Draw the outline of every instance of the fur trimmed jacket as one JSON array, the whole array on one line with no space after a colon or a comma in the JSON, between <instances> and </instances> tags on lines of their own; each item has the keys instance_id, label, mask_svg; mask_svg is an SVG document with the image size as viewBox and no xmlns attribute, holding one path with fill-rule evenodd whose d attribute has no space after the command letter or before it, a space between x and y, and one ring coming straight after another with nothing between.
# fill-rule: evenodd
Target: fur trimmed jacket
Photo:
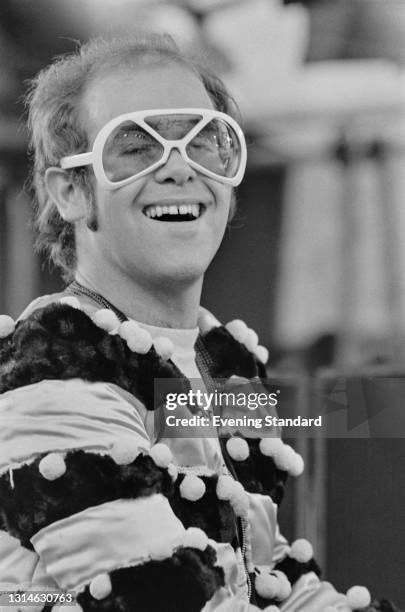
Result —
<instances>
[{"instance_id":1,"label":"fur trimmed jacket","mask_svg":"<svg viewBox=\"0 0 405 612\"><path fill-rule=\"evenodd\" d=\"M387 602L371 603L367 590L356 586L346 597L318 578L321 574L308 541L299 539L290 546L278 530L277 513L288 474L298 476L303 468L301 457L278 437L260 440L257 436L219 430L217 439L166 437L156 418L162 399L155 384L156 379L168 381L171 392L188 393L190 382L170 359L170 344L164 338L154 342L111 309L101 309L90 297L61 294L37 299L16 324L8 317L0 316L0 590L32 592L23 610L50 609L53 604L47 593L73 592L77 602L70 610L89 612L239 612L258 609L309 612L364 610L396 610ZM265 349L257 344L256 334L236 321L224 328L206 310L200 318L200 333L196 345L197 364L206 389L214 389L217 380L239 379L259 385L264 374ZM40 593L33 599L34 588Z\"/></svg>"}]
</instances>

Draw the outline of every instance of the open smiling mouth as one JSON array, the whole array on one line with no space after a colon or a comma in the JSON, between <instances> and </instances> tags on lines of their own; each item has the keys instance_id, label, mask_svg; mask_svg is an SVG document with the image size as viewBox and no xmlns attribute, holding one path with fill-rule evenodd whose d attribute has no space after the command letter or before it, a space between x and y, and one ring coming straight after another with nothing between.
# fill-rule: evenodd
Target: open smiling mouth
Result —
<instances>
[{"instance_id":1,"label":"open smiling mouth","mask_svg":"<svg viewBox=\"0 0 405 612\"><path fill-rule=\"evenodd\" d=\"M175 222L179 222L194 221L200 217L205 211L205 205L201 204L186 204L165 206L155 205L151 205L144 208L143 212L147 217L158 221Z\"/></svg>"}]
</instances>

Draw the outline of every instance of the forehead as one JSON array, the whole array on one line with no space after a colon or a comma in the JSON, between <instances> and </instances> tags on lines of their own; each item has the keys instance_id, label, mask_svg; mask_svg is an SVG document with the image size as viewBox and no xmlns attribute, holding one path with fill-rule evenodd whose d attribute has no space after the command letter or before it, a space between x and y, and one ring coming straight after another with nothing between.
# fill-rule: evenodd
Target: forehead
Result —
<instances>
[{"instance_id":1,"label":"forehead","mask_svg":"<svg viewBox=\"0 0 405 612\"><path fill-rule=\"evenodd\" d=\"M204 108L213 108L213 104L199 77L186 67L173 63L164 64L144 65L113 72L97 77L87 88L81 100L79 110L82 123L85 127L91 143L100 129L110 120L119 115L133 111L158 109L195 107Z\"/></svg>"}]
</instances>

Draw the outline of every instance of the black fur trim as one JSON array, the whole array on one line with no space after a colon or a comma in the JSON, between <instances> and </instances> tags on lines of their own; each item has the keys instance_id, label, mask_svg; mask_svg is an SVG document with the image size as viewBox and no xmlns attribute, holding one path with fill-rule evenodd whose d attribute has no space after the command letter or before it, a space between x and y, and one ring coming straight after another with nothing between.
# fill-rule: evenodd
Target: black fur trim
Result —
<instances>
[{"instance_id":1,"label":"black fur trim","mask_svg":"<svg viewBox=\"0 0 405 612\"><path fill-rule=\"evenodd\" d=\"M231 462L238 479L248 492L269 495L276 504L280 504L284 496L285 483L287 479L287 472L277 468L272 458L262 454L259 447L260 439L249 438L245 439L249 446L249 457L244 461L234 461L229 455L226 448L226 440L229 438L223 438L221 441L222 452L227 456Z\"/></svg>"},{"instance_id":2,"label":"black fur trim","mask_svg":"<svg viewBox=\"0 0 405 612\"><path fill-rule=\"evenodd\" d=\"M236 520L232 507L228 501L219 500L216 495L217 476L202 477L206 487L206 492L202 498L194 502L182 498L179 491L179 486L185 475L180 474L175 484L165 469L156 466L151 457L140 454L130 465L118 466L111 457L98 455L80 450L68 452L65 458L66 473L54 481L46 480L39 472L38 465L44 455L39 456L34 462L13 471L14 488L12 489L8 472L0 478L0 516L2 516L3 528L20 540L23 546L32 549L30 538L45 526L79 512L89 507L120 499L132 499L161 493L168 498L174 512L186 527L198 527L204 530L209 537L219 542L229 542L235 549L238 545Z\"/></svg>"},{"instance_id":3,"label":"black fur trim","mask_svg":"<svg viewBox=\"0 0 405 612\"><path fill-rule=\"evenodd\" d=\"M103 600L96 600L90 595L88 586L76 599L85 612L180 612L199 612L215 593L217 589L224 585L224 576L222 568L214 567L216 556L215 552L210 546L205 551L189 548L179 548L170 559L159 561L151 561L142 565L116 570L111 573L112 593Z\"/></svg>"},{"instance_id":4,"label":"black fur trim","mask_svg":"<svg viewBox=\"0 0 405 612\"><path fill-rule=\"evenodd\" d=\"M172 362L161 359L153 348L147 354L143 355L132 352L119 335L112 335L95 325L86 313L65 304L55 303L35 311L29 318L18 323L13 335L9 336L0 343L0 393L47 379L67 380L78 377L91 382L108 382L116 384L139 398L149 410L154 410L160 399L155 397L154 378L175 378L178 386L177 392L186 392L189 388L189 382Z\"/></svg>"},{"instance_id":5,"label":"black fur trim","mask_svg":"<svg viewBox=\"0 0 405 612\"><path fill-rule=\"evenodd\" d=\"M229 543L236 549L238 545L237 528L236 517L231 505L228 501L218 499L216 494L217 476L199 476L204 481L206 488L205 494L198 501L192 501L182 498L180 494L179 487L185 476L184 474L180 474L175 484L175 490L169 501L175 514L179 517L185 527L199 527L206 533L208 537L218 542L225 542Z\"/></svg>"},{"instance_id":6,"label":"black fur trim","mask_svg":"<svg viewBox=\"0 0 405 612\"><path fill-rule=\"evenodd\" d=\"M314 557L307 562L301 563L296 560L289 557L287 557L277 564L274 569L284 572L292 585L303 575L309 572L314 572L319 578L321 575L321 570Z\"/></svg>"},{"instance_id":7,"label":"black fur trim","mask_svg":"<svg viewBox=\"0 0 405 612\"><path fill-rule=\"evenodd\" d=\"M0 514L5 529L12 535L20 540L23 546L32 549L30 538L42 528L54 522L70 516L87 508L121 498L126 499L149 496L155 493L161 493L167 497L171 495L173 488L172 480L167 471L157 466L149 455L139 455L130 465L118 466L111 457L79 451L70 451L65 457L66 473L56 480L49 481L39 473L38 465L43 455L37 458L34 462L13 471L14 489L11 486L8 472L0 478Z\"/></svg>"},{"instance_id":8,"label":"black fur trim","mask_svg":"<svg viewBox=\"0 0 405 612\"><path fill-rule=\"evenodd\" d=\"M209 366L210 370L210 374L212 378L227 378L233 375L249 378L257 377L258 373L256 358L243 344L239 342L229 333L225 327L215 327L201 337L203 343L211 358Z\"/></svg>"}]
</instances>

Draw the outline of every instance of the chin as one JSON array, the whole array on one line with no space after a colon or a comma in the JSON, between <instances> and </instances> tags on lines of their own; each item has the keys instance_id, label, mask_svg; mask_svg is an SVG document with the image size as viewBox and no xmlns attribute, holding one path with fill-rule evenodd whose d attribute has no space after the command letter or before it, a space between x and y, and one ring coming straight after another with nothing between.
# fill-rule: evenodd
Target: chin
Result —
<instances>
[{"instance_id":1,"label":"chin","mask_svg":"<svg viewBox=\"0 0 405 612\"><path fill-rule=\"evenodd\" d=\"M208 262L204 266L201 261L193 263L189 261L185 264L184 262L165 270L161 276L163 282L173 283L177 282L182 283L193 283L201 279L207 269L210 262Z\"/></svg>"}]
</instances>

